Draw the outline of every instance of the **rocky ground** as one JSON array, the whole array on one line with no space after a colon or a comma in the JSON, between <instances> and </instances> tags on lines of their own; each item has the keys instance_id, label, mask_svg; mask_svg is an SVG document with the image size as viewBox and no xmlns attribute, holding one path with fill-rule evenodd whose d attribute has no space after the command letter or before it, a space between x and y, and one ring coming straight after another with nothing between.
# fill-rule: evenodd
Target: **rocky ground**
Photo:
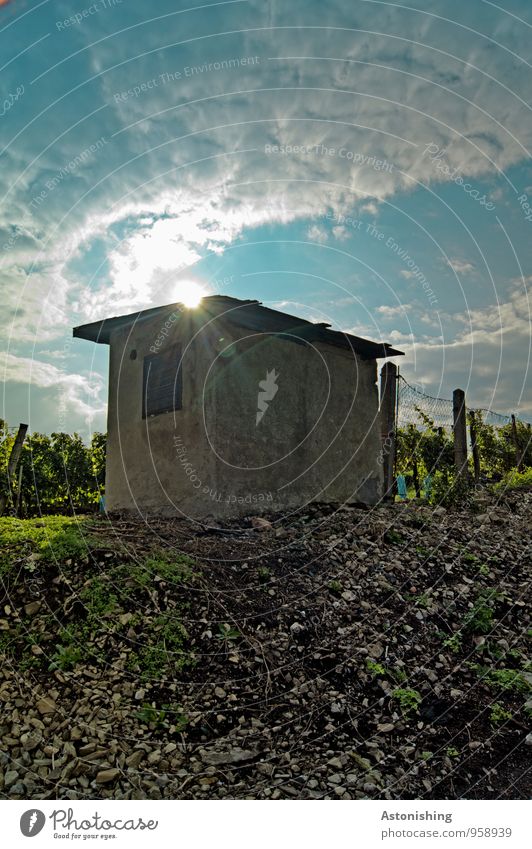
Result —
<instances>
[{"instance_id":1,"label":"rocky ground","mask_svg":"<svg viewBox=\"0 0 532 849\"><path fill-rule=\"evenodd\" d=\"M480 496L472 508L454 512L411 503L367 509L313 506L297 516L233 523L216 529L176 520L85 519L75 526L21 523L2 548L3 597L0 646L4 660L0 677L1 729L0 793L7 798L231 798L288 799L530 798L531 788L532 670L527 660L531 631L529 606L532 493L514 493L495 500Z\"/></svg>"}]
</instances>

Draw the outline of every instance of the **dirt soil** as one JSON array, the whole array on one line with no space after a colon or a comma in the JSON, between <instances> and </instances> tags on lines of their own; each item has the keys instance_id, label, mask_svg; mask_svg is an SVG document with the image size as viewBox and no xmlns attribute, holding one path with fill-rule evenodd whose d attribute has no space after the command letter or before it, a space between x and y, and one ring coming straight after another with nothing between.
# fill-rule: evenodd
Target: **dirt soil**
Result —
<instances>
[{"instance_id":1,"label":"dirt soil","mask_svg":"<svg viewBox=\"0 0 532 849\"><path fill-rule=\"evenodd\" d=\"M291 518L275 516L212 527L179 520L87 519L82 525L87 551L47 562L27 546L4 581L0 632L4 662L0 677L1 732L0 793L6 798L59 799L131 798L522 799L531 797L532 669L529 662L532 493L512 493L497 499L480 495L471 509L452 511L410 503L372 508L311 506Z\"/></svg>"}]
</instances>

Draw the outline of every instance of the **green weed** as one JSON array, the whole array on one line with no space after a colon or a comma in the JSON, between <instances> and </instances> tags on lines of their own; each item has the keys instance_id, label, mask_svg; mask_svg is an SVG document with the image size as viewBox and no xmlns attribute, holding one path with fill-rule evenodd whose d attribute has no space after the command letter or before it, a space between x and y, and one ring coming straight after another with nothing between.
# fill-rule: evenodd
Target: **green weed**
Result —
<instances>
[{"instance_id":1,"label":"green weed","mask_svg":"<svg viewBox=\"0 0 532 849\"><path fill-rule=\"evenodd\" d=\"M185 555L179 554L173 555L163 552L157 555L146 558L142 563L138 563L128 569L129 577L142 587L151 586L156 575L169 583L178 583L190 581L197 572L197 565L193 559Z\"/></svg>"},{"instance_id":2,"label":"green weed","mask_svg":"<svg viewBox=\"0 0 532 849\"><path fill-rule=\"evenodd\" d=\"M490 721L494 724L501 723L512 719L512 714L508 711L503 708L499 703L495 703L491 705L490 717Z\"/></svg>"},{"instance_id":3,"label":"green weed","mask_svg":"<svg viewBox=\"0 0 532 849\"><path fill-rule=\"evenodd\" d=\"M131 656L128 666L132 669L138 669L142 680L157 679L163 677L167 670L171 669L173 673L192 662L191 656L186 653L185 648L187 633L181 622L175 618L161 615L155 619L149 635L147 644Z\"/></svg>"},{"instance_id":4,"label":"green weed","mask_svg":"<svg viewBox=\"0 0 532 849\"><path fill-rule=\"evenodd\" d=\"M485 590L479 594L473 605L472 609L467 612L464 618L463 623L464 631L474 634L487 634L492 629L494 612L493 608L494 602L502 598L502 594L495 590Z\"/></svg>"},{"instance_id":5,"label":"green weed","mask_svg":"<svg viewBox=\"0 0 532 849\"><path fill-rule=\"evenodd\" d=\"M407 680L407 674L402 668L398 667L391 669L387 668L383 665L369 658L366 658L366 667L367 671L371 676L373 678L379 677L384 678L389 678L393 680L397 683L401 683Z\"/></svg>"},{"instance_id":6,"label":"green weed","mask_svg":"<svg viewBox=\"0 0 532 849\"><path fill-rule=\"evenodd\" d=\"M385 542L392 544L400 544L404 542L404 537L398 532L393 529L388 529L384 534L384 538Z\"/></svg>"},{"instance_id":7,"label":"green weed","mask_svg":"<svg viewBox=\"0 0 532 849\"><path fill-rule=\"evenodd\" d=\"M75 559L87 554L92 540L86 528L86 520L78 517L48 516L38 519L18 519L11 517L0 517L0 576L5 576L17 568L22 568L29 572L34 571L38 562L46 563L63 561L70 558Z\"/></svg>"},{"instance_id":8,"label":"green weed","mask_svg":"<svg viewBox=\"0 0 532 849\"><path fill-rule=\"evenodd\" d=\"M67 671L73 668L76 664L86 660L86 653L81 646L69 644L70 645L56 644L55 651L51 656L51 662L48 668L50 672L58 668L62 671Z\"/></svg>"},{"instance_id":9,"label":"green weed","mask_svg":"<svg viewBox=\"0 0 532 849\"><path fill-rule=\"evenodd\" d=\"M143 703L142 707L134 714L135 718L144 724L151 726L157 730L167 729L173 726L175 732L179 733L183 731L188 723L188 718L182 711L181 707L170 704L163 704L161 709L156 708L153 704L147 703Z\"/></svg>"},{"instance_id":10,"label":"green weed","mask_svg":"<svg viewBox=\"0 0 532 849\"><path fill-rule=\"evenodd\" d=\"M494 690L506 692L525 693L529 692L532 688L520 670L514 669L489 669L488 667L478 664L470 664L470 668L474 670L488 687Z\"/></svg>"},{"instance_id":11,"label":"green weed","mask_svg":"<svg viewBox=\"0 0 532 849\"><path fill-rule=\"evenodd\" d=\"M386 677L387 673L385 667L381 664L370 659L366 657L366 663L367 671L371 674L373 678L378 677Z\"/></svg>"},{"instance_id":12,"label":"green weed","mask_svg":"<svg viewBox=\"0 0 532 849\"><path fill-rule=\"evenodd\" d=\"M430 607L432 602L428 593L422 593L414 598L416 605L422 608L426 609Z\"/></svg>"},{"instance_id":13,"label":"green weed","mask_svg":"<svg viewBox=\"0 0 532 849\"><path fill-rule=\"evenodd\" d=\"M118 604L118 598L116 594L111 591L111 585L109 581L99 576L91 579L89 584L83 588L79 595L80 600L85 604L87 610L88 618L95 621L95 624L104 616L112 614L115 610Z\"/></svg>"},{"instance_id":14,"label":"green weed","mask_svg":"<svg viewBox=\"0 0 532 849\"><path fill-rule=\"evenodd\" d=\"M452 653L457 653L461 650L462 646L462 636L460 632L456 632L451 636L447 638L443 641L443 647L449 649Z\"/></svg>"},{"instance_id":15,"label":"green weed","mask_svg":"<svg viewBox=\"0 0 532 849\"><path fill-rule=\"evenodd\" d=\"M217 639L222 640L227 643L235 642L237 640L242 636L239 631L233 628L227 623L218 623L218 633L216 636Z\"/></svg>"},{"instance_id":16,"label":"green weed","mask_svg":"<svg viewBox=\"0 0 532 849\"><path fill-rule=\"evenodd\" d=\"M467 564L476 565L480 562L477 556L469 552L464 552L461 557L462 561Z\"/></svg>"},{"instance_id":17,"label":"green weed","mask_svg":"<svg viewBox=\"0 0 532 849\"><path fill-rule=\"evenodd\" d=\"M422 700L422 697L419 691L409 688L396 688L392 694L392 699L397 701L402 714L406 718L413 712L417 712L417 711Z\"/></svg>"},{"instance_id":18,"label":"green weed","mask_svg":"<svg viewBox=\"0 0 532 849\"><path fill-rule=\"evenodd\" d=\"M403 669L399 668L394 668L392 674L395 679L398 683L402 683L407 680L408 677L406 673Z\"/></svg>"},{"instance_id":19,"label":"green weed","mask_svg":"<svg viewBox=\"0 0 532 849\"><path fill-rule=\"evenodd\" d=\"M522 473L514 469L506 473L501 481L493 486L496 492L504 491L510 489L515 489L532 487L532 467L525 469Z\"/></svg>"}]
</instances>

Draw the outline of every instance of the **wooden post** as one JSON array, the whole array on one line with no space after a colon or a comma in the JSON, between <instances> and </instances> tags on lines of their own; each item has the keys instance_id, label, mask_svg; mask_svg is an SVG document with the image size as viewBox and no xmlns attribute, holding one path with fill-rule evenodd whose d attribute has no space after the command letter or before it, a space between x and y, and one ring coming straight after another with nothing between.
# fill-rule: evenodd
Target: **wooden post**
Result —
<instances>
[{"instance_id":1,"label":"wooden post","mask_svg":"<svg viewBox=\"0 0 532 849\"><path fill-rule=\"evenodd\" d=\"M412 473L413 481L416 497L417 498L421 497L420 483L419 478L419 473L416 455L414 454L412 458Z\"/></svg>"},{"instance_id":2,"label":"wooden post","mask_svg":"<svg viewBox=\"0 0 532 849\"><path fill-rule=\"evenodd\" d=\"M397 389L397 365L387 361L381 369L380 378L381 403L380 407L382 452L382 461L384 481L383 488L383 500L392 501L395 493L394 478L395 446L396 441L395 432L395 424Z\"/></svg>"},{"instance_id":3,"label":"wooden post","mask_svg":"<svg viewBox=\"0 0 532 849\"><path fill-rule=\"evenodd\" d=\"M512 439L514 444L515 452L515 463L518 472L523 472L523 455L520 448L519 443L516 420L514 413L511 416L511 421Z\"/></svg>"},{"instance_id":4,"label":"wooden post","mask_svg":"<svg viewBox=\"0 0 532 849\"><path fill-rule=\"evenodd\" d=\"M11 487L12 479L16 471L25 438L27 433L28 425L21 423L18 430L9 458L7 470L7 482L8 492L5 496L0 496L0 516L4 513L11 495Z\"/></svg>"},{"instance_id":5,"label":"wooden post","mask_svg":"<svg viewBox=\"0 0 532 849\"><path fill-rule=\"evenodd\" d=\"M16 502L15 507L15 516L20 518L20 514L22 499L21 500L22 491L22 485L23 465L20 463L19 468L18 482Z\"/></svg>"},{"instance_id":6,"label":"wooden post","mask_svg":"<svg viewBox=\"0 0 532 849\"><path fill-rule=\"evenodd\" d=\"M466 480L468 475L467 460L467 436L466 417L465 394L460 388L453 391L453 417L454 455L455 469L457 477Z\"/></svg>"},{"instance_id":7,"label":"wooden post","mask_svg":"<svg viewBox=\"0 0 532 849\"><path fill-rule=\"evenodd\" d=\"M474 468L474 475L475 485L479 482L481 473L479 449L478 448L476 425L474 411L470 411L469 414L470 440L473 458Z\"/></svg>"}]
</instances>

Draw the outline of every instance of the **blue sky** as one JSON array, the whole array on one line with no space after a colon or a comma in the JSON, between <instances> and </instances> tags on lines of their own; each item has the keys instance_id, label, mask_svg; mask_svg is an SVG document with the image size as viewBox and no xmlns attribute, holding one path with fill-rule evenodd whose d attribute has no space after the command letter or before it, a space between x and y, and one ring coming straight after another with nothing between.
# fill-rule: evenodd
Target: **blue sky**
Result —
<instances>
[{"instance_id":1,"label":"blue sky","mask_svg":"<svg viewBox=\"0 0 532 849\"><path fill-rule=\"evenodd\" d=\"M0 134L0 281L3 297L3 417L41 431L105 429L108 349L71 338L72 325L175 301L192 281L213 292L248 298L361 335L391 342L405 352L401 373L433 394L449 397L456 385L466 389L470 404L532 418L530 366L530 304L532 213L532 10L526 2L431 0L411 5L370 0L291 1L237 0L205 4L100 0L91 3L11 1L0 6L1 73Z\"/></svg>"}]
</instances>

